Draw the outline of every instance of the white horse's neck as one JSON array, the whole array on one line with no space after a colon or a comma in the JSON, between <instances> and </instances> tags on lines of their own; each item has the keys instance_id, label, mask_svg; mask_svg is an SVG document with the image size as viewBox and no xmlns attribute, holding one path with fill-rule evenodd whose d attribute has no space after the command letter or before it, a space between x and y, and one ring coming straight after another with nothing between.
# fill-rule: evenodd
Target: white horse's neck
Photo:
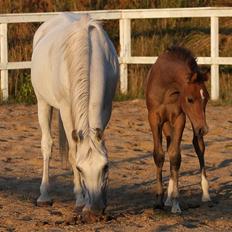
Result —
<instances>
[{"instance_id":1,"label":"white horse's neck","mask_svg":"<svg viewBox=\"0 0 232 232\"><path fill-rule=\"evenodd\" d=\"M90 128L98 128L103 129L103 125L102 121L104 106L105 98L104 100L106 81L106 77L105 73L106 61L104 47L104 36L102 39L101 34L101 32L94 28L90 31L91 37L91 51L90 74L90 88L89 111L89 124ZM98 58L101 57L100 59Z\"/></svg>"},{"instance_id":2,"label":"white horse's neck","mask_svg":"<svg viewBox=\"0 0 232 232\"><path fill-rule=\"evenodd\" d=\"M69 70L70 91L72 102L71 101L72 114L74 126L77 131L82 131L83 135L87 135L89 132L88 109L89 107L89 78L90 56L89 31L89 24L90 20L88 16L80 18L81 20L74 22L70 28L69 32L67 34L67 38L65 42L64 47L65 56Z\"/></svg>"},{"instance_id":3,"label":"white horse's neck","mask_svg":"<svg viewBox=\"0 0 232 232\"><path fill-rule=\"evenodd\" d=\"M70 87L72 103L72 113L74 126L77 131L82 131L84 136L88 135L91 136L91 128L97 128L104 129L104 126L102 122L104 103L104 99L106 80L105 71L106 61L106 49L105 44L107 43L104 32L101 27L97 22L90 19L86 16L80 21L74 22L67 36L67 43L64 47L68 66L70 67L69 72Z\"/></svg>"}]
</instances>

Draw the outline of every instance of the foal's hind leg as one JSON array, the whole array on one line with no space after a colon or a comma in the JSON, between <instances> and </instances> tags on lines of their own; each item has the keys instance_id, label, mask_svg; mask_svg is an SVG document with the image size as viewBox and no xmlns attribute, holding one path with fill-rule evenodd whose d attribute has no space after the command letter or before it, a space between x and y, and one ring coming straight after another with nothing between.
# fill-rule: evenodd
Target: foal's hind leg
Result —
<instances>
[{"instance_id":1,"label":"foal's hind leg","mask_svg":"<svg viewBox=\"0 0 232 232\"><path fill-rule=\"evenodd\" d=\"M162 129L161 125L159 121L159 117L154 113L150 112L149 113L148 117L152 132L153 136L154 147L153 156L156 167L157 188L156 191L156 199L155 208L163 208L164 205L163 200L163 195L162 176L162 169L164 162L165 157L164 152L162 148Z\"/></svg>"},{"instance_id":2,"label":"foal's hind leg","mask_svg":"<svg viewBox=\"0 0 232 232\"><path fill-rule=\"evenodd\" d=\"M208 189L209 189L209 187L206 175L205 166L204 155L205 147L203 137L198 137L194 135L193 140L193 144L199 160L201 173L201 184L203 193L202 197L202 201L205 202L211 201Z\"/></svg>"},{"instance_id":3,"label":"foal's hind leg","mask_svg":"<svg viewBox=\"0 0 232 232\"><path fill-rule=\"evenodd\" d=\"M40 189L41 196L37 199L37 203L51 203L51 199L48 194L49 182L49 164L52 148L52 143L51 131L50 129L51 123L52 107L49 105L43 100L38 98L38 115L39 123L41 128L42 136L41 143L41 147L43 158L43 174Z\"/></svg>"},{"instance_id":4,"label":"foal's hind leg","mask_svg":"<svg viewBox=\"0 0 232 232\"><path fill-rule=\"evenodd\" d=\"M72 135L73 126L72 121L71 113L69 107L62 106L60 110L60 113L64 128L68 142L69 146L69 161L72 167L74 175L74 193L76 197L76 207L79 208L85 207L84 206L85 202L84 198L84 194L80 184L80 179L79 174L76 167L76 142L73 140Z\"/></svg>"},{"instance_id":5,"label":"foal's hind leg","mask_svg":"<svg viewBox=\"0 0 232 232\"><path fill-rule=\"evenodd\" d=\"M178 182L178 174L181 162L180 144L185 124L185 116L186 115L182 114L177 117L177 118L174 124L173 129L172 137L170 145L168 149L168 153L170 161L170 173L171 173L169 182L168 191L168 200L167 204L171 205L170 204L170 201L172 201L172 207L171 212L174 213L180 213L181 211L179 204L178 197L179 199Z\"/></svg>"}]
</instances>

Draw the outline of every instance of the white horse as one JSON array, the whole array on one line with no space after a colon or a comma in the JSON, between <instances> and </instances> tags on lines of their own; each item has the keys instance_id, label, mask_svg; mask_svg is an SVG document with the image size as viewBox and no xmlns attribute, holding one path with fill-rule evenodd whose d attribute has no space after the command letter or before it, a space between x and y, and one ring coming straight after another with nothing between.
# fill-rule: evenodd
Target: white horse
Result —
<instances>
[{"instance_id":1,"label":"white horse","mask_svg":"<svg viewBox=\"0 0 232 232\"><path fill-rule=\"evenodd\" d=\"M60 112L61 118L67 139L69 150L68 155L74 174L74 192L76 196L76 207L84 207L83 211L102 213L106 205L106 191L108 176L108 160L107 151L102 136L105 128L111 116L112 104L112 100L114 95L119 74L119 68L117 54L113 45L106 33L98 22L91 20L87 14L82 16L70 13L62 13L41 25L35 34L33 44L32 66L31 73L32 82L38 103L38 118L42 133L41 147L44 161L43 166L43 175L40 190L41 196L37 199L37 203L49 203L51 200L48 193L49 183L49 161L52 149L52 139L50 129L51 116L52 108L57 108Z\"/></svg>"}]
</instances>

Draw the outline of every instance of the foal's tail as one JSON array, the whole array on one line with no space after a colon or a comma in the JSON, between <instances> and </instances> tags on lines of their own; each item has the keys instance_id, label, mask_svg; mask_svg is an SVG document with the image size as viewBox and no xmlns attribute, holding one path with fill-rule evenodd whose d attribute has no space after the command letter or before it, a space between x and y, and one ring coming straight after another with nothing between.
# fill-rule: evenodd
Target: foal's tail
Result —
<instances>
[{"instance_id":1,"label":"foal's tail","mask_svg":"<svg viewBox=\"0 0 232 232\"><path fill-rule=\"evenodd\" d=\"M69 150L68 143L64 128L60 113L59 111L59 121L58 119L59 123L59 150L63 166L67 167L68 157L68 152Z\"/></svg>"}]
</instances>

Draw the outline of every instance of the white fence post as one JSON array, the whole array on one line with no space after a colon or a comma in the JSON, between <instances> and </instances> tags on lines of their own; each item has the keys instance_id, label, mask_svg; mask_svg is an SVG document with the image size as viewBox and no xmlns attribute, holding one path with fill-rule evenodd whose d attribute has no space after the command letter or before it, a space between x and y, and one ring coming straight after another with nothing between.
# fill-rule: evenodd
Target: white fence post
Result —
<instances>
[{"instance_id":1,"label":"white fence post","mask_svg":"<svg viewBox=\"0 0 232 232\"><path fill-rule=\"evenodd\" d=\"M8 72L7 68L8 58L8 49L7 32L7 24L5 23L1 24L0 25L0 63L5 66L5 69L1 70L1 92L3 101L4 101L8 99Z\"/></svg>"},{"instance_id":2,"label":"white fence post","mask_svg":"<svg viewBox=\"0 0 232 232\"><path fill-rule=\"evenodd\" d=\"M211 56L212 60L211 71L211 99L214 100L218 100L219 98L219 66L217 63L216 65L214 59L219 57L219 21L218 17L211 17Z\"/></svg>"},{"instance_id":3,"label":"white fence post","mask_svg":"<svg viewBox=\"0 0 232 232\"><path fill-rule=\"evenodd\" d=\"M120 22L120 56L121 60L120 69L120 87L121 93L126 94L128 90L128 58L131 57L131 20L122 18L119 22Z\"/></svg>"}]
</instances>

